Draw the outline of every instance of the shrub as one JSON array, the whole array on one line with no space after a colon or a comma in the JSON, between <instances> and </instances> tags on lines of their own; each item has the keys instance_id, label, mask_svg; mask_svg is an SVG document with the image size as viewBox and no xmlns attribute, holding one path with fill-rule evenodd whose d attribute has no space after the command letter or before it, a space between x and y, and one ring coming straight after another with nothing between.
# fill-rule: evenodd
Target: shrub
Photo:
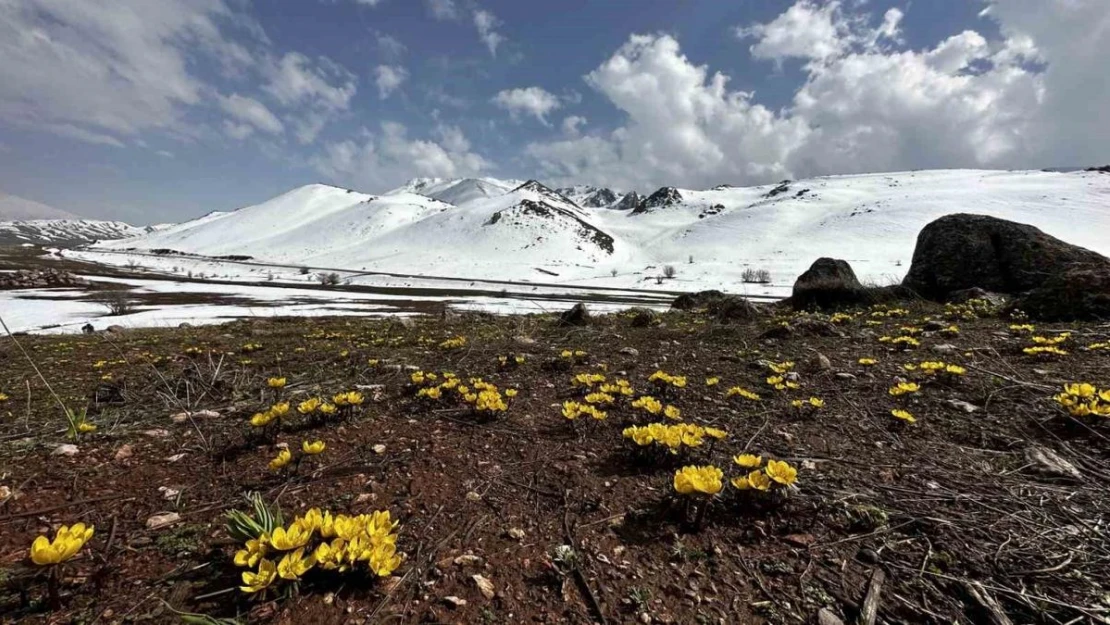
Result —
<instances>
[{"instance_id":1,"label":"shrub","mask_svg":"<svg viewBox=\"0 0 1110 625\"><path fill-rule=\"evenodd\" d=\"M307 275L309 272L309 268L307 267L300 267L299 270L300 275Z\"/></svg>"},{"instance_id":2,"label":"shrub","mask_svg":"<svg viewBox=\"0 0 1110 625\"><path fill-rule=\"evenodd\" d=\"M136 311L135 303L123 292L117 292L106 295L102 299L100 304L107 308L109 316L121 316L130 314Z\"/></svg>"},{"instance_id":3,"label":"shrub","mask_svg":"<svg viewBox=\"0 0 1110 625\"><path fill-rule=\"evenodd\" d=\"M340 275L334 272L322 274L318 277L321 284L327 286L332 286L340 284Z\"/></svg>"},{"instance_id":4,"label":"shrub","mask_svg":"<svg viewBox=\"0 0 1110 625\"><path fill-rule=\"evenodd\" d=\"M750 283L767 284L771 282L771 279L769 271L765 269L760 269L746 268L742 273L742 281L746 283Z\"/></svg>"},{"instance_id":5,"label":"shrub","mask_svg":"<svg viewBox=\"0 0 1110 625\"><path fill-rule=\"evenodd\" d=\"M663 268L663 277L670 279L675 277L677 273L676 268L672 265L665 265Z\"/></svg>"}]
</instances>

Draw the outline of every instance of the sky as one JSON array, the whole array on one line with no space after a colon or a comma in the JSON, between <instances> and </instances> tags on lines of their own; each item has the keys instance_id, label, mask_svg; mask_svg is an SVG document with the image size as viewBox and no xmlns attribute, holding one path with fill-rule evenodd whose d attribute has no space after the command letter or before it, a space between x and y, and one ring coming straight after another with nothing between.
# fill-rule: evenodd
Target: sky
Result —
<instances>
[{"instance_id":1,"label":"sky","mask_svg":"<svg viewBox=\"0 0 1110 625\"><path fill-rule=\"evenodd\" d=\"M0 190L80 214L141 224L177 221L259 202L303 184L322 182L374 193L397 187L412 177L536 178L552 185L588 184L649 193L658 187L705 188L720 184L746 185L819 175L952 167L1027 168L1083 166L1110 163L1110 80L1105 79L1105 59L1110 57L1110 13L1104 0L331 0L0 0Z\"/></svg>"}]
</instances>

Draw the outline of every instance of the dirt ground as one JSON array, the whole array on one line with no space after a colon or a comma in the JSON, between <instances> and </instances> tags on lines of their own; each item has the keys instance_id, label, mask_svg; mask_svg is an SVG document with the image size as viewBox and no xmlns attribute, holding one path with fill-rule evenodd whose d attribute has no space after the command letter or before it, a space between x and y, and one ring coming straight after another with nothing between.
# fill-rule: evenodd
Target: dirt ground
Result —
<instances>
[{"instance_id":1,"label":"dirt ground","mask_svg":"<svg viewBox=\"0 0 1110 625\"><path fill-rule=\"evenodd\" d=\"M1107 622L1110 617L1109 419L1069 416L1053 398L1065 383L1084 382L1110 389L1110 350L1086 348L1110 340L1110 326L1094 324L1037 325L1034 336L1072 332L1059 346L1068 353L1050 360L1022 353L1033 338L998 317L946 319L944 308L921 304L899 316L863 309L850 318L768 316L755 323L723 325L699 312L667 312L647 327L632 327L630 315L602 316L586 327L559 327L556 317L429 316L411 320L271 319L207 327L0 340L0 494L0 582L0 621L38 623L179 623L175 610L245 623L810 623L821 609L852 623L870 595L880 623L987 622L992 609L1019 623ZM314 506L349 515L387 509L401 523L397 545L405 560L390 578L309 572L296 593L243 594L224 515L254 490L278 505L288 519ZM649 393L680 409L683 421L727 430L727 439L677 455L640 455L621 429L658 420L628 402ZM504 412L487 419L453 398L431 401L414 395L413 370L478 378L517 392ZM322 422L290 418L271 441L259 437L248 419L280 399L293 402L359 389L367 400L349 418ZM49 606L45 573L29 563L28 548L36 536L77 521L96 525L95 537L60 571L61 601ZM563 418L562 403L585 396L570 380L581 372L628 380L635 393L607 408L606 420ZM731 459L742 451L787 461L798 469L796 486L773 495L736 490L726 479L745 473ZM677 467L715 464L727 481L697 528L672 484ZM268 469L280 443L299 451L302 441L319 439L328 447L293 470ZM60 403L87 414L96 430L69 441ZM938 360L963 366L966 374L942 380L903 365ZM768 364L787 362L797 389L774 390ZM687 378L686 386L659 391L647 379L658 370ZM921 344L904 352L879 338L913 334ZM921 384L917 393L893 397L888 390L902 380ZM726 395L735 385L758 393L759 402ZM150 517L169 513L180 518L152 530ZM793 399L823 399L820 409L793 407ZM891 415L902 408L917 417L911 425ZM276 375L288 380L279 392L266 385ZM462 347L440 347L453 336L467 338ZM492 593L479 588L475 574L492 583ZM59 454L61 444L76 444L74 455ZM1049 469L1044 456L1069 463Z\"/></svg>"}]
</instances>

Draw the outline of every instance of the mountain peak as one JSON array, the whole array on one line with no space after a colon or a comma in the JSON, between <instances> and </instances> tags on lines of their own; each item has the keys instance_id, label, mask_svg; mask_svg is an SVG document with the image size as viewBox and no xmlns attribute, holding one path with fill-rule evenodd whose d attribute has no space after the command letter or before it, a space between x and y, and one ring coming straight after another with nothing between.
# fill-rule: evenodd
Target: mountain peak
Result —
<instances>
[{"instance_id":1,"label":"mountain peak","mask_svg":"<svg viewBox=\"0 0 1110 625\"><path fill-rule=\"evenodd\" d=\"M645 199L633 210L633 214L639 214L651 211L652 209L665 207L681 203L684 199L681 193L676 187L662 187Z\"/></svg>"}]
</instances>

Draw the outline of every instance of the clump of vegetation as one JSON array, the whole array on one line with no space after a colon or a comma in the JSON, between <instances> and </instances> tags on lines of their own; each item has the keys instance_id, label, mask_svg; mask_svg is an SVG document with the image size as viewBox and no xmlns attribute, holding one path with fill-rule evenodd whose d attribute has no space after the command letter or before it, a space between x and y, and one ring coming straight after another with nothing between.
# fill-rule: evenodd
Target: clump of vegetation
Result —
<instances>
[{"instance_id":1,"label":"clump of vegetation","mask_svg":"<svg viewBox=\"0 0 1110 625\"><path fill-rule=\"evenodd\" d=\"M769 271L765 269L745 268L741 274L742 281L746 283L765 284L769 284L771 281L771 276Z\"/></svg>"}]
</instances>

